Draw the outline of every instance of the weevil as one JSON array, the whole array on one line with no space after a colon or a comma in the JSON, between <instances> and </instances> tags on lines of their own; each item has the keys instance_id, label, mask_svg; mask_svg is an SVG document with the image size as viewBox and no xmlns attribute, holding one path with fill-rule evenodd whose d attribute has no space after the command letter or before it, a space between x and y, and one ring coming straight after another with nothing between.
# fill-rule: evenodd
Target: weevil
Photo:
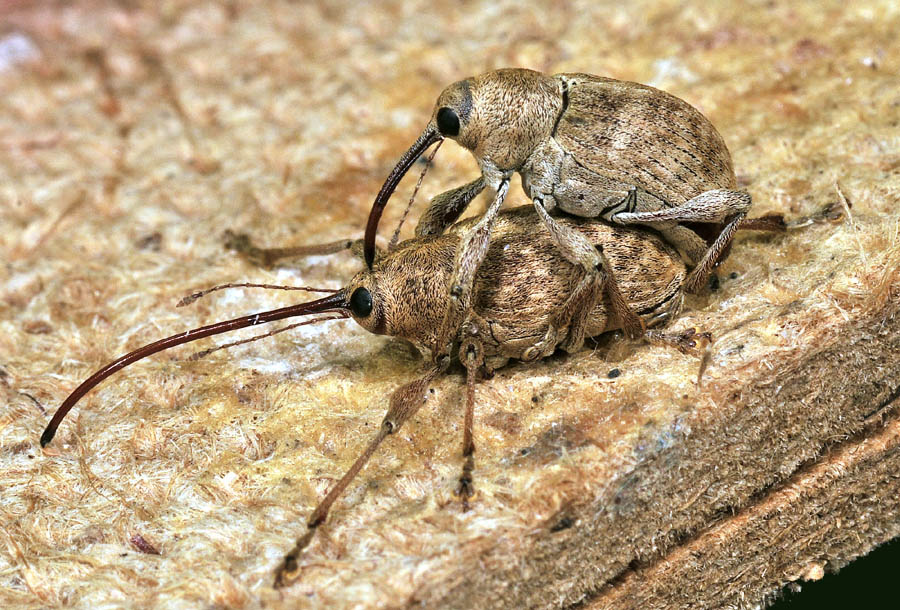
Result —
<instances>
[{"instance_id":1,"label":"weevil","mask_svg":"<svg viewBox=\"0 0 900 610\"><path fill-rule=\"evenodd\" d=\"M504 69L461 80L447 87L438 98L426 128L393 168L372 205L365 232L365 261L372 266L376 230L387 201L408 169L431 144L449 137L473 154L482 171L478 179L435 197L417 226L417 235L436 234L458 217L475 196L488 187L497 193L482 220L461 237L447 289L449 294L437 356L446 354L455 331L467 311L476 271L484 256L492 225L506 196L511 175L518 172L539 218L565 259L584 270L560 309L562 326L551 326L542 344L545 352L559 346L571 352L581 348L592 306L600 297L597 284L604 283L627 334L633 338L643 332L640 318L615 297L615 282L602 279L610 262L580 234L549 213L556 208L573 216L599 218L621 225L640 225L658 231L694 265L684 284L687 292L700 292L713 268L727 255L732 238L751 206L750 195L737 189L731 158L723 139L707 118L685 101L653 87L586 74L545 74L527 69Z\"/></svg>"},{"instance_id":2,"label":"weevil","mask_svg":"<svg viewBox=\"0 0 900 610\"><path fill-rule=\"evenodd\" d=\"M543 343L548 325L559 324L573 287L580 281L581 270L563 257L552 238L539 225L534 208L527 206L499 213L491 225L492 239L473 283L471 307L453 338L453 353L467 372L463 437L464 465L456 488L465 508L473 490L475 379L489 375L512 359L529 361L548 355ZM453 273L459 243L482 221L477 217L458 222L437 236L415 237L391 251L378 254L371 268L365 267L345 287L319 299L189 330L141 347L104 366L78 386L60 406L40 438L43 447L51 441L67 412L89 391L117 371L151 354L216 334L296 316L329 314L328 319L351 318L372 333L400 337L426 350L438 350L446 300L444 289ZM608 275L615 278L623 299L642 319L649 340L663 342L690 354L707 338L692 329L679 334L666 334L660 328L676 317L683 304L682 286L688 271L675 250L659 237L645 231L612 225L596 219L568 217L558 219L558 224L579 235L594 248L602 249L609 263ZM386 437L396 432L423 404L430 383L451 365L450 357L431 363L425 375L400 387L391 395L389 409L371 443L311 514L305 531L277 571L276 586L285 585L295 580L300 570L300 556L333 505ZM606 298L596 300L584 322L589 337L622 328L623 322ZM353 243L327 244L322 250L333 252Z\"/></svg>"}]
</instances>

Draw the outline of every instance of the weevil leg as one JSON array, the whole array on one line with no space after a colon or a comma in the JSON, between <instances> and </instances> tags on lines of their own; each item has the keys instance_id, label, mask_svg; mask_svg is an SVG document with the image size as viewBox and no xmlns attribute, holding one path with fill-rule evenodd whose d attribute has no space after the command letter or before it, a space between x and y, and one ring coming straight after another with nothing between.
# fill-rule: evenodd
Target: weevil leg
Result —
<instances>
[{"instance_id":1,"label":"weevil leg","mask_svg":"<svg viewBox=\"0 0 900 610\"><path fill-rule=\"evenodd\" d=\"M706 284L709 274L727 252L734 235L747 213L751 205L751 199L748 193L723 189L716 189L702 193L678 206L649 211L623 212L612 215L611 220L616 223L625 225L640 224L647 224L660 231L670 243L682 250L691 258L695 266L685 282L685 291L692 293L700 292ZM681 222L724 223L724 227L715 240L705 251L698 259L695 244L686 244L683 231L677 232L672 224Z\"/></svg>"},{"instance_id":2,"label":"weevil leg","mask_svg":"<svg viewBox=\"0 0 900 610\"><path fill-rule=\"evenodd\" d=\"M441 235L447 227L454 223L469 204L485 187L485 182L483 176L471 182L435 196L431 201L428 208L421 217L415 229L416 237Z\"/></svg>"},{"instance_id":3,"label":"weevil leg","mask_svg":"<svg viewBox=\"0 0 900 610\"><path fill-rule=\"evenodd\" d=\"M456 492L462 501L463 513L469 510L469 500L474 494L473 478L475 445L474 440L474 393L478 372L484 364L483 347L479 341L473 338L468 338L460 345L460 359L466 368L466 406L464 422L462 454L464 463Z\"/></svg>"},{"instance_id":4,"label":"weevil leg","mask_svg":"<svg viewBox=\"0 0 900 610\"><path fill-rule=\"evenodd\" d=\"M751 199L748 193L723 189L716 189L702 193L682 204L672 207L666 207L656 210L617 213L610 216L613 222L624 225L639 224L652 224L671 222L721 222L725 219L736 216L744 217L751 206Z\"/></svg>"},{"instance_id":5,"label":"weevil leg","mask_svg":"<svg viewBox=\"0 0 900 610\"><path fill-rule=\"evenodd\" d=\"M286 258L315 255L328 255L353 248L354 240L340 240L323 244L278 248L261 248L256 246L247 234L238 234L226 229L224 236L225 245L226 249L233 250L253 264L265 267L269 267L279 260Z\"/></svg>"},{"instance_id":6,"label":"weevil leg","mask_svg":"<svg viewBox=\"0 0 900 610\"><path fill-rule=\"evenodd\" d=\"M694 293L699 292L707 283L708 277L712 270L727 256L731 241L735 232L739 230L748 230L770 232L785 232L789 230L828 220L833 221L840 218L840 214L835 215L833 209L827 207L812 216L803 217L787 222L781 214L774 213L755 218L747 218L743 215L737 214L728 219L725 226L713 244L699 257L691 256L692 260L699 261L685 282L685 291ZM692 234L693 232L677 224L676 227ZM672 238L666 233L667 239Z\"/></svg>"},{"instance_id":7,"label":"weevil leg","mask_svg":"<svg viewBox=\"0 0 900 610\"><path fill-rule=\"evenodd\" d=\"M261 248L255 245L247 234L238 234L226 229L224 239L226 248L235 251L253 265L271 267L279 260L304 256L332 254L349 249L359 258L363 258L362 251L363 240L343 240L322 244L277 248ZM480 177L473 181L435 196L426 211L420 219L414 232L417 237L439 235L449 226L455 222L470 203L485 187L484 177ZM376 258L382 254L383 250L379 248Z\"/></svg>"},{"instance_id":8,"label":"weevil leg","mask_svg":"<svg viewBox=\"0 0 900 610\"><path fill-rule=\"evenodd\" d=\"M589 314L604 290L609 297L614 316L621 320L623 329L628 337L634 339L641 337L645 331L643 322L638 315L631 310L624 298L612 272L612 268L602 251L589 242L586 238L575 230L559 223L548 214L540 198L533 198L534 206L550 234L552 239L565 258L574 264L581 266L586 273L555 317L548 334L552 334L568 324L570 332L561 347L570 352L579 349L583 343L586 322Z\"/></svg>"},{"instance_id":9,"label":"weevil leg","mask_svg":"<svg viewBox=\"0 0 900 610\"><path fill-rule=\"evenodd\" d=\"M299 578L301 569L298 559L303 550L309 545L319 525L324 523L331 507L367 463L384 439L395 432L422 407L426 398L428 387L438 374L445 370L446 366L436 366L424 376L397 389L392 395L389 408L377 433L363 453L356 460L350 468L314 510L307 523L307 531L297 541L294 547L285 557L276 575L274 586L278 588L289 585Z\"/></svg>"},{"instance_id":10,"label":"weevil leg","mask_svg":"<svg viewBox=\"0 0 900 610\"><path fill-rule=\"evenodd\" d=\"M236 252L252 264L263 267L271 267L279 260L304 256L327 255L349 250L357 257L363 259L363 240L344 239L326 243L279 248L261 248L256 246L248 235L235 233L227 229L224 234L225 248ZM377 251L379 257L384 251L379 247Z\"/></svg>"},{"instance_id":11,"label":"weevil leg","mask_svg":"<svg viewBox=\"0 0 900 610\"><path fill-rule=\"evenodd\" d=\"M506 197L509 186L509 178L504 178L500 183L494 200L480 220L463 234L456 251L453 271L448 286L449 299L443 320L440 327L433 356L436 363L443 360L449 355L451 346L467 313L471 308L472 291L477 270L486 255L490 240L490 233L499 211Z\"/></svg>"},{"instance_id":12,"label":"weevil leg","mask_svg":"<svg viewBox=\"0 0 900 610\"><path fill-rule=\"evenodd\" d=\"M732 216L726 220L726 225L688 276L684 284L684 290L689 293L696 294L702 291L706 284L713 269L723 260L732 240L747 212L743 212Z\"/></svg>"}]
</instances>

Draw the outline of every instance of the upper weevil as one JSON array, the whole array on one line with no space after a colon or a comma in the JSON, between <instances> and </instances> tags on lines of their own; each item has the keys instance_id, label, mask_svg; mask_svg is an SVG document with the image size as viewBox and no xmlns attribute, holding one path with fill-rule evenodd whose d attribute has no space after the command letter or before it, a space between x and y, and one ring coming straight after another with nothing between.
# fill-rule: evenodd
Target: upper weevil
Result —
<instances>
[{"instance_id":1,"label":"upper weevil","mask_svg":"<svg viewBox=\"0 0 900 610\"><path fill-rule=\"evenodd\" d=\"M563 257L584 269L584 276L572 292L563 309L571 313L560 328L550 328L544 344L549 349L557 344L557 334L566 334L561 346L572 351L583 343L586 314L602 295L598 288L609 267L604 254L547 213L557 207L571 215L600 218L622 225L646 225L656 230L695 265L684 284L687 292L699 292L714 267L726 256L734 234L751 205L750 195L737 190L730 154L720 134L698 110L672 94L644 85L585 74L548 75L525 69L502 69L456 82L441 92L426 128L393 168L376 198L367 223L364 254L369 267L374 259L376 229L387 201L410 166L434 142L449 137L473 153L483 173L478 179L435 197L416 229L416 235L433 235L452 222L486 185L498 193L484 217L461 240L449 286L450 298L441 330L445 343L435 357L446 355L453 329L457 328L471 296L472 280L484 256L490 228L505 197L510 177L518 171L524 188ZM642 334L640 319L616 298L614 281L604 284L629 336Z\"/></svg>"}]
</instances>

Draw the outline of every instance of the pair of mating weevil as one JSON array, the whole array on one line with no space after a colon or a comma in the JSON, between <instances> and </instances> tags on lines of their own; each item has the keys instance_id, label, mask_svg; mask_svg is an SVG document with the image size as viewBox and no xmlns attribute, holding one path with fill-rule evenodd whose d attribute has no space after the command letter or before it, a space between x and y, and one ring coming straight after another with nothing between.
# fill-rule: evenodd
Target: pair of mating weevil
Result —
<instances>
[{"instance_id":1,"label":"pair of mating weevil","mask_svg":"<svg viewBox=\"0 0 900 610\"><path fill-rule=\"evenodd\" d=\"M87 379L64 401L41 437L42 446L50 442L64 416L85 393L118 370L152 353L222 332L299 315L328 313L352 318L369 331L404 338L432 352L433 366L425 376L396 390L379 431L365 451L313 512L306 532L285 559L275 584L289 584L299 573L298 557L336 500L380 445L420 408L432 379L447 369L454 355L468 373L463 450L465 461L457 490L465 504L472 493L474 384L478 375L488 375L511 359L530 361L548 356L558 349L578 351L587 337L620 328L629 337L669 343L686 352L697 346L692 330L674 337L657 330L680 312L683 292L701 291L714 267L726 256L737 229L779 230L785 226L779 215L747 220L750 195L737 190L730 155L720 135L701 113L682 100L651 87L583 74L546 75L526 69L495 71L455 83L441 93L427 128L397 163L376 198L366 228L363 253L367 266L344 288L318 300L198 328L147 345L116 360ZM479 179L435 197L416 228L416 237L385 253L376 253L375 234L384 207L402 177L429 146L445 138L453 139L473 153L483 171ZM499 212L515 171L535 206ZM466 207L486 187L497 193L483 216L455 223ZM267 252L245 247L249 254L266 256ZM682 256L694 266L688 274Z\"/></svg>"}]
</instances>

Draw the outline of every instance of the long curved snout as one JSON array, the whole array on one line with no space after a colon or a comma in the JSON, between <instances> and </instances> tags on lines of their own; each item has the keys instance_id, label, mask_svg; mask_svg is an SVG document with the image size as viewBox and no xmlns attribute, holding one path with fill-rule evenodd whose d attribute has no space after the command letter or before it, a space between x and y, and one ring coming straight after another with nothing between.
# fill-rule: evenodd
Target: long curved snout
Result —
<instances>
[{"instance_id":1,"label":"long curved snout","mask_svg":"<svg viewBox=\"0 0 900 610\"><path fill-rule=\"evenodd\" d=\"M432 121L418 138L400 159L390 173L375 199L367 222L364 241L364 256L368 269L372 268L376 252L375 239L379 222L387 203L400 181L410 168L431 144L441 140L443 136L439 132Z\"/></svg>"},{"instance_id":2,"label":"long curved snout","mask_svg":"<svg viewBox=\"0 0 900 610\"><path fill-rule=\"evenodd\" d=\"M349 316L349 305L344 291L340 290L330 295L310 302L288 306L274 310L249 315L182 332L146 345L122 356L100 369L79 385L61 404L41 436L40 442L43 448L54 438L58 427L65 416L83 396L110 376L133 363L151 355L179 345L214 335L287 318L303 315L337 312Z\"/></svg>"}]
</instances>

